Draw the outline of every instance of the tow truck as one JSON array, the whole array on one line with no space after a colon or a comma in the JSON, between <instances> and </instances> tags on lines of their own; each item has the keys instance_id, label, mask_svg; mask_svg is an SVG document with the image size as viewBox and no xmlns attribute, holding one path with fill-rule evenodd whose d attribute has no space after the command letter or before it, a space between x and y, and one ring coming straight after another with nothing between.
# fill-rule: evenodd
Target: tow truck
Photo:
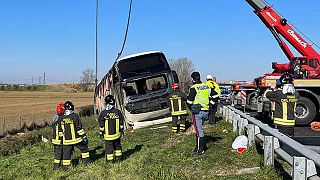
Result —
<instances>
[{"instance_id":1,"label":"tow truck","mask_svg":"<svg viewBox=\"0 0 320 180\"><path fill-rule=\"evenodd\" d=\"M273 72L264 74L263 76L256 78L255 77L253 90L246 94L245 106L252 111L256 111L260 114L266 116L270 116L271 112L271 103L265 96L266 90L275 85L277 79L285 72L289 72L295 77L294 84L301 97L299 98L296 109L296 125L306 125L316 120L316 115L319 114L320 108L320 65L319 61L320 57L319 53L312 47L313 43L309 44L303 37L299 35L297 30L294 29L292 25L289 24L287 20L274 10L272 6L268 5L264 0L245 0L254 10L255 15L256 14L269 30L290 62L279 64L275 62L272 63ZM302 56L296 58L284 39L292 45Z\"/></svg>"}]
</instances>

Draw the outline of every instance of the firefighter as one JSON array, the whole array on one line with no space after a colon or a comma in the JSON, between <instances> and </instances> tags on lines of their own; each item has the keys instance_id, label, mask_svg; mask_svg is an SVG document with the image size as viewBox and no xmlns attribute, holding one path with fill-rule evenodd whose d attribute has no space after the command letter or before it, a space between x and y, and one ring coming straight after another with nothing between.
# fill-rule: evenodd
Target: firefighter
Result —
<instances>
[{"instance_id":1,"label":"firefighter","mask_svg":"<svg viewBox=\"0 0 320 180\"><path fill-rule=\"evenodd\" d=\"M191 75L193 86L189 89L189 93L187 99L187 104L192 113L192 118L194 126L194 128L196 132L196 147L193 152L197 155L201 155L204 154L205 143L204 132L202 125L204 120L208 118L209 108L209 98L211 94L211 89L206 83L202 83L200 79L200 73L198 72L193 72Z\"/></svg>"},{"instance_id":2,"label":"firefighter","mask_svg":"<svg viewBox=\"0 0 320 180\"><path fill-rule=\"evenodd\" d=\"M295 114L295 109L299 96L298 92L295 89L293 85L293 78L289 73L285 73L277 80L277 84L278 88L273 91L268 92L266 93L266 97L274 104L272 117L275 126L280 132L289 136L294 136Z\"/></svg>"},{"instance_id":3,"label":"firefighter","mask_svg":"<svg viewBox=\"0 0 320 180\"><path fill-rule=\"evenodd\" d=\"M186 105L187 97L184 93L179 90L179 84L177 83L172 83L172 87L173 91L169 94L170 100L170 109L172 117L172 132L177 133L178 131L178 122L180 119L179 130L179 131L184 132L185 132L186 128L186 123L187 109L186 111L187 106Z\"/></svg>"},{"instance_id":4,"label":"firefighter","mask_svg":"<svg viewBox=\"0 0 320 180\"><path fill-rule=\"evenodd\" d=\"M64 170L68 169L71 164L71 157L73 153L74 149L74 145L75 146L80 149L83 163L86 164L90 163L90 159L88 145L88 139L82 127L82 124L78 115L78 114L74 113L74 106L72 102L67 100L64 104L65 111L63 116L60 116L58 121L61 126L63 133L63 162L62 160L63 168Z\"/></svg>"},{"instance_id":5,"label":"firefighter","mask_svg":"<svg viewBox=\"0 0 320 180\"><path fill-rule=\"evenodd\" d=\"M100 138L104 140L105 144L106 161L109 162L116 162L120 161L120 158L122 154L121 137L123 135L124 131L124 121L125 123L124 117L120 110L114 107L115 105L115 100L113 96L108 94L105 98L105 110L102 111L99 116L98 120L100 128Z\"/></svg>"},{"instance_id":6,"label":"firefighter","mask_svg":"<svg viewBox=\"0 0 320 180\"><path fill-rule=\"evenodd\" d=\"M219 101L219 97L221 93L220 89L218 85L214 80L214 79L211 75L207 75L206 79L207 81L207 85L212 89L210 90L214 91L212 96L210 96L209 110L209 114L208 116L209 120L209 124L213 125L214 124L216 123L215 116L215 115L217 111Z\"/></svg>"},{"instance_id":7,"label":"firefighter","mask_svg":"<svg viewBox=\"0 0 320 180\"><path fill-rule=\"evenodd\" d=\"M65 110L64 107L64 103L61 103L57 105L55 109L56 113L54 116L52 124L52 143L54 147L54 162L53 169L56 170L61 166L62 162L62 153L63 155L62 148L62 137L63 135L61 127L58 122L59 118L59 117L63 115Z\"/></svg>"}]
</instances>

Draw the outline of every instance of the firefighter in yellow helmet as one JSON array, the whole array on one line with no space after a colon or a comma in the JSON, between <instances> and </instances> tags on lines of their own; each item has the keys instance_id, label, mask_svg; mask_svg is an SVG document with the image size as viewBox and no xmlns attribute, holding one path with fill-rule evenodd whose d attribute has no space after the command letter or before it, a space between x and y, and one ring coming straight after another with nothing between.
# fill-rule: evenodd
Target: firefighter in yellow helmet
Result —
<instances>
[{"instance_id":1,"label":"firefighter in yellow helmet","mask_svg":"<svg viewBox=\"0 0 320 180\"><path fill-rule=\"evenodd\" d=\"M295 89L293 85L293 79L292 75L288 73L284 73L277 81L277 85L279 88L274 91L266 92L266 96L269 100L273 102L274 107L273 108L273 113L272 117L274 121L274 124L276 127L280 132L289 136L294 136L295 114L295 109L299 96L298 92Z\"/></svg>"},{"instance_id":2,"label":"firefighter in yellow helmet","mask_svg":"<svg viewBox=\"0 0 320 180\"><path fill-rule=\"evenodd\" d=\"M74 113L74 106L72 102L67 100L64 104L65 111L63 115L58 118L58 122L61 127L63 134L62 142L63 146L63 158L62 163L64 171L65 170L67 170L71 164L71 157L73 153L74 149L74 145L75 146L80 149L83 163L86 164L90 163L89 151L88 146L88 139L82 127L82 122L81 124L80 118L78 114Z\"/></svg>"},{"instance_id":3,"label":"firefighter in yellow helmet","mask_svg":"<svg viewBox=\"0 0 320 180\"><path fill-rule=\"evenodd\" d=\"M123 135L124 131L124 124L125 120L123 115L120 110L114 107L115 103L115 98L111 95L107 95L105 98L105 107L106 109L101 112L98 119L99 124L100 128L100 137L105 143L105 147L106 161L119 162L122 154L121 137Z\"/></svg>"},{"instance_id":4,"label":"firefighter in yellow helmet","mask_svg":"<svg viewBox=\"0 0 320 180\"><path fill-rule=\"evenodd\" d=\"M209 113L208 117L209 119L209 124L211 124L212 125L216 123L215 116L215 115L217 111L219 100L220 94L221 94L219 86L214 80L214 79L211 75L207 75L206 79L207 81L207 85L214 91L215 91L214 95L210 96Z\"/></svg>"},{"instance_id":5,"label":"firefighter in yellow helmet","mask_svg":"<svg viewBox=\"0 0 320 180\"><path fill-rule=\"evenodd\" d=\"M176 133L178 130L182 132L185 132L186 128L186 123L187 109L186 100L187 102L187 97L184 93L179 90L179 84L177 83L173 83L172 86L173 91L169 94L170 103L170 107L169 110L171 111L172 121L172 132ZM178 127L178 122L180 119L179 130Z\"/></svg>"}]
</instances>

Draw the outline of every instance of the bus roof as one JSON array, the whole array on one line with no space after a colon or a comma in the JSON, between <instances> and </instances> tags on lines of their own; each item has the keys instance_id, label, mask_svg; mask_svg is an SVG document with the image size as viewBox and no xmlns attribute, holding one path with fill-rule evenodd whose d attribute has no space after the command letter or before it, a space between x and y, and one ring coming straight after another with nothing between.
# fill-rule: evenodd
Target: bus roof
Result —
<instances>
[{"instance_id":1,"label":"bus roof","mask_svg":"<svg viewBox=\"0 0 320 180\"><path fill-rule=\"evenodd\" d=\"M144 55L158 53L163 53L160 51L145 51L147 52L143 52L130 55L119 58L117 61L121 61L122 60L131 58Z\"/></svg>"}]
</instances>

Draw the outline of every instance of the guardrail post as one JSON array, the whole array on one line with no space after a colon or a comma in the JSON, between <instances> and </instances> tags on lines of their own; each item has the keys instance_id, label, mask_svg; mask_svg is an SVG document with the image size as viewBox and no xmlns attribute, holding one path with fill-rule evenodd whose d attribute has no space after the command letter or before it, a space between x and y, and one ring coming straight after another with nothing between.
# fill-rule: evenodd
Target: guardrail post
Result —
<instances>
[{"instance_id":1,"label":"guardrail post","mask_svg":"<svg viewBox=\"0 0 320 180\"><path fill-rule=\"evenodd\" d=\"M240 118L238 122L239 131L239 135L242 135L244 131L244 119L242 118Z\"/></svg>"},{"instance_id":2,"label":"guardrail post","mask_svg":"<svg viewBox=\"0 0 320 180\"><path fill-rule=\"evenodd\" d=\"M271 166L269 165L273 166L274 164L274 137L272 136L265 136L264 139L264 165L267 166Z\"/></svg>"},{"instance_id":3,"label":"guardrail post","mask_svg":"<svg viewBox=\"0 0 320 180\"><path fill-rule=\"evenodd\" d=\"M229 108L226 107L225 121L228 121L229 115Z\"/></svg>"},{"instance_id":4,"label":"guardrail post","mask_svg":"<svg viewBox=\"0 0 320 180\"><path fill-rule=\"evenodd\" d=\"M237 126L238 122L238 114L234 119L232 123L233 125L233 132L236 132L238 129L238 124Z\"/></svg>"},{"instance_id":5,"label":"guardrail post","mask_svg":"<svg viewBox=\"0 0 320 180\"><path fill-rule=\"evenodd\" d=\"M306 174L307 168L307 159L304 157L299 157L293 156L293 170L292 179L295 180L306 180L307 178L307 172Z\"/></svg>"},{"instance_id":6,"label":"guardrail post","mask_svg":"<svg viewBox=\"0 0 320 180\"><path fill-rule=\"evenodd\" d=\"M232 117L233 113L232 115L232 111L233 110L229 109L228 116L228 122L232 122Z\"/></svg>"},{"instance_id":7,"label":"guardrail post","mask_svg":"<svg viewBox=\"0 0 320 180\"><path fill-rule=\"evenodd\" d=\"M248 124L247 128L248 136L248 144L250 148L254 143L255 141L255 125L253 124Z\"/></svg>"},{"instance_id":8,"label":"guardrail post","mask_svg":"<svg viewBox=\"0 0 320 180\"><path fill-rule=\"evenodd\" d=\"M247 119L243 118L243 130L245 130L245 129L249 123Z\"/></svg>"}]
</instances>

